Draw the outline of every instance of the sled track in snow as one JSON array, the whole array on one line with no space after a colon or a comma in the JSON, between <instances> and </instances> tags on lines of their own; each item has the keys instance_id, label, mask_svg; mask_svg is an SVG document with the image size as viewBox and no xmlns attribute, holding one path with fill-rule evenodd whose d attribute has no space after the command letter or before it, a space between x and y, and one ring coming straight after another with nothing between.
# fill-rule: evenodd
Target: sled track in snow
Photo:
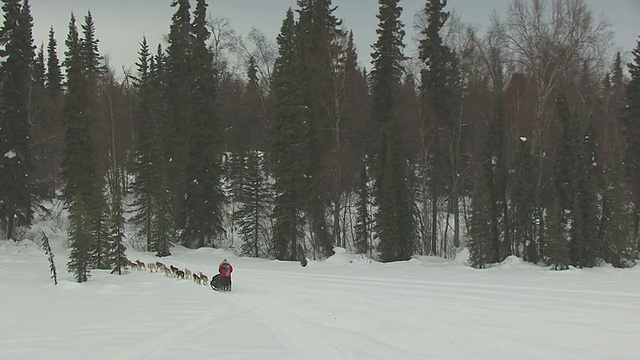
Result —
<instances>
[{"instance_id":1,"label":"sled track in snow","mask_svg":"<svg viewBox=\"0 0 640 360\"><path fill-rule=\"evenodd\" d=\"M273 270L251 269L250 271L256 275L267 274L271 277L281 277L349 287L348 292L361 292L365 294L370 293L370 287L377 287L376 292L382 292L405 293L409 295L449 296L457 294L488 294L516 298L523 298L535 300L564 301L572 302L584 305L610 306L625 309L639 309L640 293L579 289L566 289L547 287L512 285L486 284L425 280L397 279L384 283L379 279L365 277L310 273L298 273ZM581 296L592 295L613 299L611 301L590 300ZM531 294L531 292L551 294L548 296ZM620 302L620 297L625 297L624 302Z\"/></svg>"}]
</instances>

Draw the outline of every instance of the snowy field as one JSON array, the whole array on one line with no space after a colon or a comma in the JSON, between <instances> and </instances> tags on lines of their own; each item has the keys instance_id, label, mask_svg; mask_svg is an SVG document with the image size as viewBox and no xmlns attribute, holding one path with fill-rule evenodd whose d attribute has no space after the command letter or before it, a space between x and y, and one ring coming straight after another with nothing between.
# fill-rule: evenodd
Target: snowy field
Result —
<instances>
[{"instance_id":1,"label":"snowy field","mask_svg":"<svg viewBox=\"0 0 640 360\"><path fill-rule=\"evenodd\" d=\"M235 267L232 293L216 293L207 286L146 271L134 271L122 276L110 275L108 271L92 271L89 283L77 285L66 271L66 252L62 246L61 233L51 239L61 282L55 287L49 275L47 258L38 245L28 242L16 245L8 241L0 241L0 360L35 359L165 359L178 360L201 359L449 359L528 360L640 359L640 268L621 270L609 268L555 272L510 258L500 266L485 270L475 270L457 262L430 258L418 258L407 262L386 264L372 263L342 251L324 262L312 262L304 269L297 263L239 258L220 250L173 248L174 256L162 259L165 264L213 275L221 259L228 258ZM150 262L159 260L150 254L130 251L129 258Z\"/></svg>"}]
</instances>

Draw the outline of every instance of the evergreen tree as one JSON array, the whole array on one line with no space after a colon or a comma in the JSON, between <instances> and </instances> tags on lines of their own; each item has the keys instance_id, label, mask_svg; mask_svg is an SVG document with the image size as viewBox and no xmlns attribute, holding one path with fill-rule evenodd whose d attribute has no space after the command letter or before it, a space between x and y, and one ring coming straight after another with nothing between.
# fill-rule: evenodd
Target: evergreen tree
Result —
<instances>
[{"instance_id":1,"label":"evergreen tree","mask_svg":"<svg viewBox=\"0 0 640 360\"><path fill-rule=\"evenodd\" d=\"M110 219L110 210L103 191L96 184L91 199L90 217L89 225L91 226L90 233L91 237L90 258L89 264L92 268L103 269L108 269L112 266L110 255L113 252L111 248L109 223ZM101 180L94 179L97 184Z\"/></svg>"},{"instance_id":2,"label":"evergreen tree","mask_svg":"<svg viewBox=\"0 0 640 360\"><path fill-rule=\"evenodd\" d=\"M356 190L356 213L355 236L354 243L357 254L367 254L371 255L371 248L370 244L371 240L371 236L370 232L371 226L371 222L369 210L370 202L369 188L368 184L369 178L368 178L366 162L363 160L358 180L358 184Z\"/></svg>"},{"instance_id":3,"label":"evergreen tree","mask_svg":"<svg viewBox=\"0 0 640 360\"><path fill-rule=\"evenodd\" d=\"M494 225L492 210L494 204L492 203L490 183L491 178L486 172L486 167L482 163L475 177L475 181L472 198L472 207L470 229L470 235L467 245L469 252L469 261L471 265L476 268L485 268L487 264L494 261L495 255Z\"/></svg>"},{"instance_id":4,"label":"evergreen tree","mask_svg":"<svg viewBox=\"0 0 640 360\"><path fill-rule=\"evenodd\" d=\"M33 67L33 85L32 83L34 93L37 94L37 97L41 97L42 91L45 87L46 73L44 55L42 45L38 50L35 57Z\"/></svg>"},{"instance_id":5,"label":"evergreen tree","mask_svg":"<svg viewBox=\"0 0 640 360\"><path fill-rule=\"evenodd\" d=\"M258 76L258 69L256 61L254 56L250 56L248 63L247 70L247 84L246 89L247 95L257 95L260 91L260 86Z\"/></svg>"},{"instance_id":6,"label":"evergreen tree","mask_svg":"<svg viewBox=\"0 0 640 360\"><path fill-rule=\"evenodd\" d=\"M632 53L633 59L628 65L628 70L631 78L626 87L626 105L623 114L624 131L626 143L625 161L627 165L627 170L633 195L633 199L635 208L635 218L634 231L639 254L640 254L640 37Z\"/></svg>"},{"instance_id":7,"label":"evergreen tree","mask_svg":"<svg viewBox=\"0 0 640 360\"><path fill-rule=\"evenodd\" d=\"M159 184L160 189L166 189L156 197L156 208L157 213L152 217L151 224L152 233L151 234L152 242L151 240L150 250L156 253L156 256L163 257L171 255L170 249L172 242L176 239L175 226L172 210L172 204L170 194L168 189L168 185L163 176Z\"/></svg>"},{"instance_id":8,"label":"evergreen tree","mask_svg":"<svg viewBox=\"0 0 640 360\"><path fill-rule=\"evenodd\" d=\"M49 31L49 35L47 47L47 62L46 85L47 89L50 89L56 91L60 91L62 88L62 75L61 71L60 64L57 53L57 43L55 37L55 32L52 26Z\"/></svg>"},{"instance_id":9,"label":"evergreen tree","mask_svg":"<svg viewBox=\"0 0 640 360\"><path fill-rule=\"evenodd\" d=\"M110 216L108 223L110 257L109 262L114 265L114 272L116 272L120 275L127 264L126 249L124 230L125 221L123 213L123 209L122 192L120 188L121 180L117 175L113 182L113 186L115 187L111 193ZM117 171L115 175L119 174Z\"/></svg>"},{"instance_id":10,"label":"evergreen tree","mask_svg":"<svg viewBox=\"0 0 640 360\"><path fill-rule=\"evenodd\" d=\"M506 180L507 176L507 162L504 153L504 133L505 113L502 87L501 70L497 69L498 73L494 91L493 115L489 127L489 135L486 142L482 159L483 173L486 178L486 182L489 192L490 209L489 213L490 227L490 242L491 254L489 261L493 263L502 261L507 256L511 254L511 245L508 240L508 231L505 229L507 222Z\"/></svg>"},{"instance_id":11,"label":"evergreen tree","mask_svg":"<svg viewBox=\"0 0 640 360\"><path fill-rule=\"evenodd\" d=\"M95 141L90 139L90 143L93 149L93 177L86 180L92 183L90 199L92 206L88 208L91 218L88 223L91 227L90 266L100 269L107 269L111 267L110 258L110 239L108 224L110 216L110 211L105 194L105 181L95 148ZM85 17L82 27L82 37L79 41L79 50L82 66L83 88L85 92L86 108L85 113L87 118L90 138L91 138L91 129L99 120L97 115L98 109L99 79L106 72L98 48L98 40L95 36L95 26L90 10Z\"/></svg>"},{"instance_id":12,"label":"evergreen tree","mask_svg":"<svg viewBox=\"0 0 640 360\"><path fill-rule=\"evenodd\" d=\"M558 200L563 211L564 223L569 229L571 263L576 266L593 266L594 241L596 237L595 227L598 219L593 215L593 211L597 208L594 197L596 192L593 175L592 164L595 160L594 150L587 147L589 136L585 136L585 132L578 116L571 112L566 96L561 94L556 101L563 126L563 131L558 152L556 157L555 168L556 185L558 194Z\"/></svg>"},{"instance_id":13,"label":"evergreen tree","mask_svg":"<svg viewBox=\"0 0 640 360\"><path fill-rule=\"evenodd\" d=\"M378 250L383 261L407 260L411 257L416 236L412 197L407 182L408 172L407 159L400 131L400 122L397 116L398 98L402 73L402 62L404 58L402 51L404 47L403 38L405 33L400 18L402 8L398 6L398 0L379 0L379 12L377 16L379 21L378 38L373 47L372 94L373 100L372 115L375 126L381 126L381 136L375 160L375 182L374 187L375 203L378 208L375 218L375 230L379 239Z\"/></svg>"},{"instance_id":14,"label":"evergreen tree","mask_svg":"<svg viewBox=\"0 0 640 360\"><path fill-rule=\"evenodd\" d=\"M579 177L579 171L580 155L582 152L582 142L583 132L577 118L571 113L566 95L562 94L557 98L556 103L563 128L562 137L559 142L559 148L556 156L555 167L555 175L558 199L563 210L570 211L576 202L577 184ZM566 224L570 224L570 219L565 219Z\"/></svg>"},{"instance_id":15,"label":"evergreen tree","mask_svg":"<svg viewBox=\"0 0 640 360\"><path fill-rule=\"evenodd\" d=\"M53 155L49 145L46 141L42 141L43 127L49 114L47 114L47 99L45 87L45 81L46 73L43 46L41 45L37 52L33 66L32 77L32 81L29 98L29 114L28 116L31 129L29 139L29 145L31 152L32 160L34 191L34 195L36 199L51 199L52 193L48 187L50 182L47 178L47 160L53 160Z\"/></svg>"},{"instance_id":16,"label":"evergreen tree","mask_svg":"<svg viewBox=\"0 0 640 360\"><path fill-rule=\"evenodd\" d=\"M265 235L267 232L266 225L270 213L271 193L270 186L264 170L264 156L256 151L251 151L248 155L246 172L247 178L243 186L241 199L242 205L235 215L240 229L239 232L242 239L242 253L249 256L258 257L260 254L260 244L266 242Z\"/></svg>"},{"instance_id":17,"label":"evergreen tree","mask_svg":"<svg viewBox=\"0 0 640 360\"><path fill-rule=\"evenodd\" d=\"M554 193L551 197L551 201L549 206L546 211L545 228L545 260L555 270L563 270L567 269L570 262L569 247L569 243L566 237L566 226L563 217L563 211L558 198Z\"/></svg>"},{"instance_id":18,"label":"evergreen tree","mask_svg":"<svg viewBox=\"0 0 640 360\"><path fill-rule=\"evenodd\" d=\"M147 41L143 38L139 54L138 71L136 85L140 99L138 114L135 131L136 135L135 153L132 171L135 177L131 184L131 188L134 198L134 215L131 220L136 229L136 236L144 240L147 250L156 252L156 255L161 257L170 255L169 249L174 238L173 231L174 227L170 193L167 185L165 160L163 156L160 130L162 117L164 113L162 105L162 79L164 75L162 68L162 49L158 48L158 54L154 59L150 53Z\"/></svg>"},{"instance_id":19,"label":"evergreen tree","mask_svg":"<svg viewBox=\"0 0 640 360\"><path fill-rule=\"evenodd\" d=\"M168 39L169 43L166 56L158 65L163 64L166 84L163 96L166 103L166 113L162 128L162 139L163 151L167 164L167 179L172 199L172 206L177 227L184 230L185 224L179 221L180 217L185 218L181 208L183 202L187 177L185 175L187 160L192 113L199 110L193 104L193 96L207 96L211 94L194 94L193 73L194 64L193 60L193 35L189 0L174 0L170 5L176 9L172 17Z\"/></svg>"},{"instance_id":20,"label":"evergreen tree","mask_svg":"<svg viewBox=\"0 0 640 360\"><path fill-rule=\"evenodd\" d=\"M619 143L615 150L614 161L608 171L606 179L606 187L603 193L603 211L600 232L600 238L602 242L604 260L616 267L628 267L634 264L636 251L634 237L634 212L631 193L628 186L628 181L624 166L624 153Z\"/></svg>"},{"instance_id":21,"label":"evergreen tree","mask_svg":"<svg viewBox=\"0 0 640 360\"><path fill-rule=\"evenodd\" d=\"M289 9L283 22L277 39L279 55L276 61L272 83L272 90L276 99L275 108L275 117L272 129L273 176L275 180L275 200L273 213L274 221L272 254L279 260L296 260L305 254L298 254L299 242L302 237L302 226L305 222L301 215L305 209L307 184L304 174L306 170L305 155L306 150L304 142L306 129L305 124L306 120L299 80L299 74L296 32L293 11Z\"/></svg>"},{"instance_id":22,"label":"evergreen tree","mask_svg":"<svg viewBox=\"0 0 640 360\"><path fill-rule=\"evenodd\" d=\"M41 245L46 254L48 258L50 271L51 273L51 277L54 281L54 285L57 285L57 269L54 260L54 254L51 248L50 243L48 238L44 232L41 232L42 237L41 241Z\"/></svg>"},{"instance_id":23,"label":"evergreen tree","mask_svg":"<svg viewBox=\"0 0 640 360\"><path fill-rule=\"evenodd\" d=\"M55 197L59 181L60 158L62 145L62 136L51 136L62 134L63 130L60 123L60 115L63 94L62 87L62 76L56 50L56 44L52 27L49 33L49 41L46 48L40 48L46 51L46 61L44 60L45 54L42 54L42 65L38 64L41 69L36 71L43 71L44 79L38 81L40 85L34 87L34 110L33 131L31 137L31 144L33 152L35 180L38 185L38 196L44 199Z\"/></svg>"},{"instance_id":24,"label":"evergreen tree","mask_svg":"<svg viewBox=\"0 0 640 360\"><path fill-rule=\"evenodd\" d=\"M445 9L447 4L447 0L427 0L424 11L428 25L421 31L422 38L419 44L419 59L424 63L424 68L421 72L421 84L420 88L423 98L423 102L432 108L435 115L431 127L440 130L432 135L432 139L422 139L431 143L428 147L431 153L424 171L430 179L429 190L431 194L432 219L431 234L431 247L432 255L436 255L437 248L438 216L438 197L445 189L449 189L449 203L454 212L454 217L458 219L458 195L457 191L458 175L462 170L457 169L460 155L456 145L460 136L460 126L454 122L459 90L458 60L453 50L446 45L440 33L451 15Z\"/></svg>"},{"instance_id":25,"label":"evergreen tree","mask_svg":"<svg viewBox=\"0 0 640 360\"><path fill-rule=\"evenodd\" d=\"M89 233L90 225L86 222L90 219L88 215L89 211L86 207L89 203L80 194L69 200L67 200L69 209L69 214L68 218L70 223L69 236L70 249L69 258L67 265L68 271L73 275L77 282L81 283L88 281L90 270L90 256L91 234Z\"/></svg>"},{"instance_id":26,"label":"evergreen tree","mask_svg":"<svg viewBox=\"0 0 640 360\"><path fill-rule=\"evenodd\" d=\"M525 261L533 261L535 257L532 250L536 249L532 240L534 237L534 206L537 192L535 175L535 160L530 143L525 137L521 137L519 146L517 150L513 181L511 188L512 208L513 215L511 217L513 224L511 228L513 232L513 239L516 257L522 254Z\"/></svg>"},{"instance_id":27,"label":"evergreen tree","mask_svg":"<svg viewBox=\"0 0 640 360\"><path fill-rule=\"evenodd\" d=\"M336 8L332 6L331 0L298 0L299 12L299 20L297 26L297 40L299 48L300 84L303 99L306 122L306 173L308 181L307 200L308 204L307 211L312 241L322 257L333 255L333 246L325 215L328 203L328 190L329 186L326 182L324 173L328 171L322 164L327 163L323 160L331 151L330 132L323 130L331 127L330 119L337 113L336 92L334 75L335 71L334 66L341 51L337 39L344 37L344 33L340 28L341 22L333 14Z\"/></svg>"},{"instance_id":28,"label":"evergreen tree","mask_svg":"<svg viewBox=\"0 0 640 360\"><path fill-rule=\"evenodd\" d=\"M602 257L602 244L597 244L598 234L598 196L599 190L597 185L596 170L596 145L593 141L593 137L592 132L588 132L583 138L583 142L578 165L578 178L576 190L576 199L571 210L571 220L570 228L572 261L574 265L584 267L591 267L596 265L597 258Z\"/></svg>"},{"instance_id":29,"label":"evergreen tree","mask_svg":"<svg viewBox=\"0 0 640 360\"><path fill-rule=\"evenodd\" d=\"M153 195L153 188L154 170L161 166L157 162L160 149L155 148L159 143L155 129L149 96L152 90L151 73L152 59L146 37L144 37L141 44L137 66L137 75L135 85L138 90L138 95L140 99L135 131L135 153L131 170L134 176L131 186L131 191L134 197L133 204L134 214L131 220L136 229L135 237L144 239L147 251L150 251L152 239L151 235L152 231L151 223L155 210Z\"/></svg>"},{"instance_id":30,"label":"evergreen tree","mask_svg":"<svg viewBox=\"0 0 640 360\"><path fill-rule=\"evenodd\" d=\"M27 53L28 59L35 59L36 53L36 47L34 44L33 36L33 32L34 20L31 14L31 9L30 5L29 0L23 0L21 10L21 22L23 26L22 30L26 32L25 36L29 45L29 49Z\"/></svg>"},{"instance_id":31,"label":"evergreen tree","mask_svg":"<svg viewBox=\"0 0 640 360\"><path fill-rule=\"evenodd\" d=\"M72 13L69 25L69 30L66 42L67 47L65 64L67 71L67 93L62 114L62 118L66 129L65 133L62 166L62 173L64 184L64 197L66 205L69 209L70 231L69 235L71 251L68 264L69 271L73 273L78 282L87 281L89 272L90 258L95 232L97 194L102 194L96 182L97 173L95 157L91 136L88 112L88 103L83 59L80 40L77 29L75 17Z\"/></svg>"},{"instance_id":32,"label":"evergreen tree","mask_svg":"<svg viewBox=\"0 0 640 360\"><path fill-rule=\"evenodd\" d=\"M4 22L0 31L0 43L3 48L3 59L1 66L3 86L0 87L0 223L8 238L17 240L15 230L21 226L30 226L33 219L34 194L32 157L29 145L30 128L29 119L30 92L32 71L34 60L34 49L31 36L32 20L28 10L28 2L22 8L19 0L3 0Z\"/></svg>"},{"instance_id":33,"label":"evergreen tree","mask_svg":"<svg viewBox=\"0 0 640 360\"><path fill-rule=\"evenodd\" d=\"M197 111L191 112L189 150L186 167L185 195L181 210L181 223L184 227L181 235L183 244L193 248L198 248L204 246L215 246L217 240L225 231L222 225L223 206L226 200L221 186L222 169L219 156L222 150L219 146L222 140L215 96L216 92L216 75L213 66L213 56L206 44L210 34L206 27L206 2L202 0L197 0L193 26L194 36L194 54L193 58L195 69L193 74L194 82L192 104Z\"/></svg>"},{"instance_id":34,"label":"evergreen tree","mask_svg":"<svg viewBox=\"0 0 640 360\"><path fill-rule=\"evenodd\" d=\"M91 12L89 10L84 19L84 23L82 27L83 36L81 40L81 52L84 64L85 76L94 81L96 80L98 76L104 73L106 69L102 64L103 58L100 54L98 48L98 40L95 35L95 26Z\"/></svg>"},{"instance_id":35,"label":"evergreen tree","mask_svg":"<svg viewBox=\"0 0 640 360\"><path fill-rule=\"evenodd\" d=\"M148 190L150 191L153 207L150 219L150 226L151 232L149 246L149 250L156 253L156 256L163 257L171 255L170 248L176 239L175 211L168 172L168 165L169 159L164 151L163 133L159 130L166 124L165 118L166 108L164 98L167 76L166 57L161 46L159 44L154 57L150 65L150 82L145 89L147 94L144 99L142 109L143 116L147 116L146 124L149 136L149 143L143 147L149 146L147 150L152 155L151 162L154 166L149 169L150 182Z\"/></svg>"},{"instance_id":36,"label":"evergreen tree","mask_svg":"<svg viewBox=\"0 0 640 360\"><path fill-rule=\"evenodd\" d=\"M147 100L148 106L145 111L152 111L149 116L156 121L150 123L152 132L151 151L154 156L153 164L158 164L153 167L152 178L155 184L151 187L155 206L155 211L151 220L151 238L150 251L155 252L157 257L171 256L170 248L176 239L176 232L175 213L170 181L168 174L168 159L163 151L164 145L161 129L165 123L166 105L162 95L166 93L165 89L167 85L166 80L167 76L166 57L161 46L158 45L153 61L150 67L151 81L148 89L154 89Z\"/></svg>"}]
</instances>

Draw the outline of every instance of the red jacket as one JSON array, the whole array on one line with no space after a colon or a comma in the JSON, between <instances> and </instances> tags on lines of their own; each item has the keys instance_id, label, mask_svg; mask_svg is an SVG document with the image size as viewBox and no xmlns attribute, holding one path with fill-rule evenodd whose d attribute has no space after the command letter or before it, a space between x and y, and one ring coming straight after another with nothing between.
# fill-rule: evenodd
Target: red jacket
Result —
<instances>
[{"instance_id":1,"label":"red jacket","mask_svg":"<svg viewBox=\"0 0 640 360\"><path fill-rule=\"evenodd\" d=\"M219 266L219 272L221 277L230 277L232 272L233 272L233 268L231 264L227 263L224 263Z\"/></svg>"}]
</instances>

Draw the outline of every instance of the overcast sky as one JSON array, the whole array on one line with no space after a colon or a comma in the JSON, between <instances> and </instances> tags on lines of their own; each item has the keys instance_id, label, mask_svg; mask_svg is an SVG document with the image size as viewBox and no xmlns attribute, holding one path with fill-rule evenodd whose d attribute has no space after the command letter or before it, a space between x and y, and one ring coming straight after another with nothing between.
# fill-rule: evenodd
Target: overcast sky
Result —
<instances>
[{"instance_id":1,"label":"overcast sky","mask_svg":"<svg viewBox=\"0 0 640 360\"><path fill-rule=\"evenodd\" d=\"M100 51L109 56L111 66L119 71L123 67L132 68L136 60L140 39L145 35L153 49L168 31L174 8L169 7L171 0L30 0L34 20L34 36L37 46L46 41L49 27L54 27L60 53L64 51L64 45L70 13L74 12L80 22L90 9L95 22ZM290 6L295 8L296 0L209 0L209 13L216 17L224 17L230 19L232 27L237 33L245 35L254 27L262 31L270 38L275 40L286 11ZM628 55L635 46L640 32L640 0L585 0L592 8L597 17L603 16L611 23L615 42L612 48ZM376 40L377 14L378 0L333 0L333 4L337 6L336 15L344 20L346 27L353 30L361 64L369 69L371 46ZM465 22L478 25L481 29L487 26L492 10L502 15L512 0L449 0L448 8L456 13ZM415 49L413 23L414 16L425 4L426 0L401 0L406 33L407 56Z\"/></svg>"}]
</instances>

